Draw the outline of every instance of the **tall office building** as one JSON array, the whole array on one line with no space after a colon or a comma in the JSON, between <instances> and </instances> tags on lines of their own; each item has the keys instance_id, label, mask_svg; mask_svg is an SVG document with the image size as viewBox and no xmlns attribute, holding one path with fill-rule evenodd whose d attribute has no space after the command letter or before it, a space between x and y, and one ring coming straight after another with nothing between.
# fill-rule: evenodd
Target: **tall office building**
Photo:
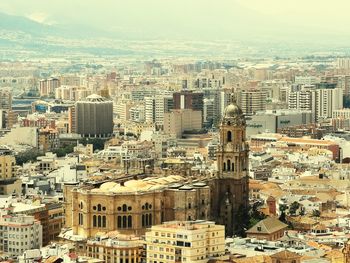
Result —
<instances>
[{"instance_id":1,"label":"tall office building","mask_svg":"<svg viewBox=\"0 0 350 263\"><path fill-rule=\"evenodd\" d=\"M148 96L150 97L145 97L144 102L145 100L145 121L148 123L155 123L156 110L155 109L155 97L153 96Z\"/></svg>"},{"instance_id":2,"label":"tall office building","mask_svg":"<svg viewBox=\"0 0 350 263\"><path fill-rule=\"evenodd\" d=\"M102 138L111 136L113 132L113 102L95 94L89 96L84 100L76 102L75 109L75 119L76 133L84 137L100 137Z\"/></svg>"},{"instance_id":3,"label":"tall office building","mask_svg":"<svg viewBox=\"0 0 350 263\"><path fill-rule=\"evenodd\" d=\"M215 103L214 99L204 99L203 119L204 123L205 126L210 127L212 124L213 126L215 115Z\"/></svg>"},{"instance_id":4,"label":"tall office building","mask_svg":"<svg viewBox=\"0 0 350 263\"><path fill-rule=\"evenodd\" d=\"M266 110L266 104L267 94L265 91L255 90L243 90L239 92L238 97L238 104L239 106L242 110L245 115L252 115L256 112L258 111L262 111Z\"/></svg>"},{"instance_id":5,"label":"tall office building","mask_svg":"<svg viewBox=\"0 0 350 263\"><path fill-rule=\"evenodd\" d=\"M202 128L202 115L200 111L194 111L190 109L184 109L180 110L173 110L169 113L165 113L163 122L164 132L167 134L174 135L179 138L182 134L184 131L188 131L199 130Z\"/></svg>"},{"instance_id":6,"label":"tall office building","mask_svg":"<svg viewBox=\"0 0 350 263\"><path fill-rule=\"evenodd\" d=\"M161 94L157 95L148 97L145 97L145 114L146 122L150 123L154 123L158 126L162 126L163 124L164 114L169 112L174 108L173 97L169 95L165 94Z\"/></svg>"},{"instance_id":7,"label":"tall office building","mask_svg":"<svg viewBox=\"0 0 350 263\"><path fill-rule=\"evenodd\" d=\"M173 94L174 104L174 109L191 109L195 111L201 111L203 115L203 111L204 103L203 105L204 94L201 92L186 91L182 91L180 92L176 92Z\"/></svg>"},{"instance_id":8,"label":"tall office building","mask_svg":"<svg viewBox=\"0 0 350 263\"><path fill-rule=\"evenodd\" d=\"M5 88L1 88L0 91L0 110L11 110L12 106L12 94L10 89Z\"/></svg>"},{"instance_id":9,"label":"tall office building","mask_svg":"<svg viewBox=\"0 0 350 263\"><path fill-rule=\"evenodd\" d=\"M319 120L325 119L332 118L332 114L334 110L342 109L343 107L343 90L340 88L335 88L333 89L317 89L314 93L315 108L314 112L316 113L316 121L321 121Z\"/></svg>"},{"instance_id":10,"label":"tall office building","mask_svg":"<svg viewBox=\"0 0 350 263\"><path fill-rule=\"evenodd\" d=\"M318 122L323 119L332 118L332 114L334 110L338 110L343 108L343 92L342 88L314 88L312 89L306 89L299 91L290 92L288 98L288 105L289 109L293 109L305 111L312 111L313 115L314 122Z\"/></svg>"},{"instance_id":11,"label":"tall office building","mask_svg":"<svg viewBox=\"0 0 350 263\"><path fill-rule=\"evenodd\" d=\"M55 78L50 78L48 79L43 79L39 81L39 90L40 96L44 97L49 96L55 96L55 90L60 86L60 82L59 79Z\"/></svg>"},{"instance_id":12,"label":"tall office building","mask_svg":"<svg viewBox=\"0 0 350 263\"><path fill-rule=\"evenodd\" d=\"M311 92L308 90L302 90L300 91L290 92L288 96L288 108L291 109L296 109L304 111L311 111L312 109L312 92Z\"/></svg>"},{"instance_id":13,"label":"tall office building","mask_svg":"<svg viewBox=\"0 0 350 263\"><path fill-rule=\"evenodd\" d=\"M342 69L350 69L350 58L338 58L337 61L337 68Z\"/></svg>"}]
</instances>

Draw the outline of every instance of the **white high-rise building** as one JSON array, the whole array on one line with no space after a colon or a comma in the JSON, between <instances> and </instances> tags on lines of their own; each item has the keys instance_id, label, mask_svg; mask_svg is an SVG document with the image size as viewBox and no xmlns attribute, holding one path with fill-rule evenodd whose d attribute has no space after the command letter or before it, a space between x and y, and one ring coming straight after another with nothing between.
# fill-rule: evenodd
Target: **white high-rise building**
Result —
<instances>
[{"instance_id":1,"label":"white high-rise building","mask_svg":"<svg viewBox=\"0 0 350 263\"><path fill-rule=\"evenodd\" d=\"M337 61L337 68L342 69L350 69L350 58L338 58Z\"/></svg>"},{"instance_id":2,"label":"white high-rise building","mask_svg":"<svg viewBox=\"0 0 350 263\"><path fill-rule=\"evenodd\" d=\"M266 105L267 93L264 91L256 90L252 90L244 91L244 90L239 93L238 100L238 104L239 106L242 110L245 115L252 115L256 112L258 111L262 111L266 110Z\"/></svg>"},{"instance_id":3,"label":"white high-rise building","mask_svg":"<svg viewBox=\"0 0 350 263\"><path fill-rule=\"evenodd\" d=\"M313 89L290 92L288 98L288 109L293 109L305 111L312 111L314 115L313 118L315 122L317 122L323 119L332 118L332 114L334 110L343 109L343 90L340 88L322 88L320 89Z\"/></svg>"},{"instance_id":4,"label":"white high-rise building","mask_svg":"<svg viewBox=\"0 0 350 263\"><path fill-rule=\"evenodd\" d=\"M42 226L39 221L32 216L22 215L13 215L1 214L0 223L0 251L11 256L15 256L23 254L27 250L40 248L42 245Z\"/></svg>"},{"instance_id":5,"label":"white high-rise building","mask_svg":"<svg viewBox=\"0 0 350 263\"><path fill-rule=\"evenodd\" d=\"M161 94L149 97L145 97L145 119L147 123L154 123L159 126L163 126L164 114L165 113L169 112L174 108L173 97L165 94Z\"/></svg>"},{"instance_id":6,"label":"white high-rise building","mask_svg":"<svg viewBox=\"0 0 350 263\"><path fill-rule=\"evenodd\" d=\"M337 88L333 89L317 89L314 94L315 98L315 104L316 121L320 121L321 119L325 119L332 118L332 114L334 110L342 109L343 107L343 90L340 88Z\"/></svg>"},{"instance_id":7,"label":"white high-rise building","mask_svg":"<svg viewBox=\"0 0 350 263\"><path fill-rule=\"evenodd\" d=\"M155 98L154 96L152 97L145 97L145 121L148 123L155 123L155 117L156 113L155 106Z\"/></svg>"}]
</instances>

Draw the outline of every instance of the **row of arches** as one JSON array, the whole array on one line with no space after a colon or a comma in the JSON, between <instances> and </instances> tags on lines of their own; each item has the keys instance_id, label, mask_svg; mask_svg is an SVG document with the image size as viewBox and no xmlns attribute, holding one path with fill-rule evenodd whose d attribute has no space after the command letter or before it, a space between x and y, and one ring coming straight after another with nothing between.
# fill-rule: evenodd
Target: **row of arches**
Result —
<instances>
[{"instance_id":1,"label":"row of arches","mask_svg":"<svg viewBox=\"0 0 350 263\"><path fill-rule=\"evenodd\" d=\"M126 216L126 215L122 216L118 216L117 219L117 228L122 229L132 228L133 226L133 219L131 215ZM107 228L106 216L97 215L93 215L93 227ZM142 217L142 227L144 227L151 226L153 222L152 214L150 213L148 214L143 214ZM83 225L83 214L79 213L79 225Z\"/></svg>"},{"instance_id":2,"label":"row of arches","mask_svg":"<svg viewBox=\"0 0 350 263\"><path fill-rule=\"evenodd\" d=\"M127 204L123 204L123 205L117 207L117 209L118 211L127 212L132 210L132 206L128 206ZM106 211L106 207L101 205L102 204L98 204L93 206L93 210L96 211L100 212L102 211ZM152 204L146 202L141 208L143 210L151 210L152 208ZM82 201L79 205L79 208L82 209L83 207Z\"/></svg>"},{"instance_id":3,"label":"row of arches","mask_svg":"<svg viewBox=\"0 0 350 263\"><path fill-rule=\"evenodd\" d=\"M151 213L149 214L142 214L142 227L144 227L151 226L152 224L152 215Z\"/></svg>"},{"instance_id":4,"label":"row of arches","mask_svg":"<svg viewBox=\"0 0 350 263\"><path fill-rule=\"evenodd\" d=\"M93 227L99 227L106 228L106 216L97 215L93 215Z\"/></svg>"},{"instance_id":5,"label":"row of arches","mask_svg":"<svg viewBox=\"0 0 350 263\"><path fill-rule=\"evenodd\" d=\"M235 171L235 166L233 161L231 164L231 160L227 160L227 161L223 163L223 171Z\"/></svg>"},{"instance_id":6,"label":"row of arches","mask_svg":"<svg viewBox=\"0 0 350 263\"><path fill-rule=\"evenodd\" d=\"M132 216L130 215L128 216L118 216L117 219L117 228L132 228Z\"/></svg>"}]
</instances>

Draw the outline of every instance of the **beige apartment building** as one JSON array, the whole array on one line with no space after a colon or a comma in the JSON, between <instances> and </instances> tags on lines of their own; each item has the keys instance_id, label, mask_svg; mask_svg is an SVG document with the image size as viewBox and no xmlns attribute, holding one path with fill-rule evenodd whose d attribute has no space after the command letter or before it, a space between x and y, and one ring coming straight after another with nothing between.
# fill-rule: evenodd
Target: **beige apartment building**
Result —
<instances>
[{"instance_id":1,"label":"beige apartment building","mask_svg":"<svg viewBox=\"0 0 350 263\"><path fill-rule=\"evenodd\" d=\"M10 155L0 155L0 180L8 179L14 177L14 167L16 163L15 158L14 156Z\"/></svg>"},{"instance_id":2,"label":"beige apartment building","mask_svg":"<svg viewBox=\"0 0 350 263\"><path fill-rule=\"evenodd\" d=\"M166 134L175 135L179 138L182 134L185 131L200 130L202 127L202 112L200 111L195 111L191 109L181 109L177 110L172 110L172 111L168 113L164 113L164 121L163 119L164 127L164 131Z\"/></svg>"},{"instance_id":3,"label":"beige apartment building","mask_svg":"<svg viewBox=\"0 0 350 263\"><path fill-rule=\"evenodd\" d=\"M204 263L208 262L209 258L218 257L225 254L225 227L222 225L215 225L215 222L205 221L174 221L170 222L166 222L160 225L152 226L149 232L146 232L145 239L146 247L147 263L157 263L161 262L165 263L176 262L193 262Z\"/></svg>"}]
</instances>

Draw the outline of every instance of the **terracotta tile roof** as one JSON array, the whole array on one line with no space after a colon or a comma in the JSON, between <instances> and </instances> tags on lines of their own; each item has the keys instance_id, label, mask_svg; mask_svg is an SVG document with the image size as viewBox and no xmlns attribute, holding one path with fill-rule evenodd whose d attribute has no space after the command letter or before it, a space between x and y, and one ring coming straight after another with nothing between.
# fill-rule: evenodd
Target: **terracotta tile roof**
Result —
<instances>
[{"instance_id":1,"label":"terracotta tile roof","mask_svg":"<svg viewBox=\"0 0 350 263\"><path fill-rule=\"evenodd\" d=\"M260 221L255 225L245 232L248 233L255 233L270 234L280 230L285 229L288 225L285 224L277 219L273 217L269 217Z\"/></svg>"},{"instance_id":2,"label":"terracotta tile roof","mask_svg":"<svg viewBox=\"0 0 350 263\"><path fill-rule=\"evenodd\" d=\"M282 259L298 259L302 257L299 254L286 250L283 251L279 252L275 254L271 255L271 258Z\"/></svg>"}]
</instances>

